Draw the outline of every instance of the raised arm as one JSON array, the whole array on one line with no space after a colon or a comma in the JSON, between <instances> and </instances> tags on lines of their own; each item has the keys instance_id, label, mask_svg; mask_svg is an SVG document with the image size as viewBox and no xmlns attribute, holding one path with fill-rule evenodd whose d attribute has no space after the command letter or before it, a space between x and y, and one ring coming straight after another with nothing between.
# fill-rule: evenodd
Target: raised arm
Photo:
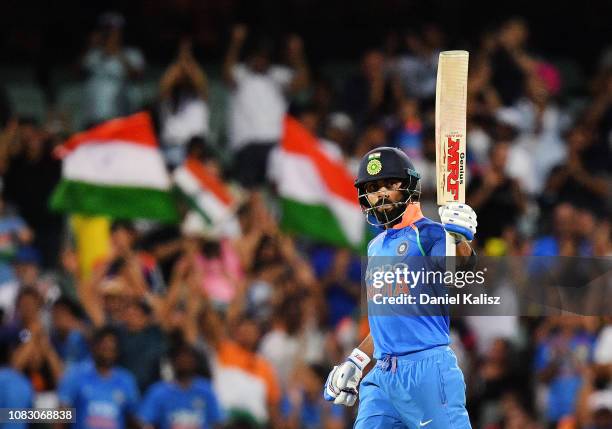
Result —
<instances>
[{"instance_id":1,"label":"raised arm","mask_svg":"<svg viewBox=\"0 0 612 429\"><path fill-rule=\"evenodd\" d=\"M235 87L236 83L233 77L233 68L238 63L241 49L247 36L247 27L243 25L235 25L232 31L230 43L228 50L226 54L223 66L223 77L227 85L231 87Z\"/></svg>"},{"instance_id":2,"label":"raised arm","mask_svg":"<svg viewBox=\"0 0 612 429\"><path fill-rule=\"evenodd\" d=\"M288 90L291 94L296 93L306 88L309 83L309 72L303 50L303 43L301 38L295 34L289 37L287 46L288 52L288 60L290 65L293 69L295 74L291 82L290 82Z\"/></svg>"}]
</instances>

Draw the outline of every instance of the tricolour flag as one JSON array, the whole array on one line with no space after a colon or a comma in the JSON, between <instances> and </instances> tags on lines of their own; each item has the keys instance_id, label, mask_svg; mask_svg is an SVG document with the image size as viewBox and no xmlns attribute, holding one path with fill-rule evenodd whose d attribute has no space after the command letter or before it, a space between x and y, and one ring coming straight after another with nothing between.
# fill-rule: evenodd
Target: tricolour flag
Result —
<instances>
[{"instance_id":1,"label":"tricolour flag","mask_svg":"<svg viewBox=\"0 0 612 429\"><path fill-rule=\"evenodd\" d=\"M225 183L206 169L205 165L198 160L188 157L184 164L175 170L173 174L174 183L180 192L186 197L191 209L195 210L204 220L209 225L214 226L219 225L227 221L233 214L235 202L233 197Z\"/></svg>"},{"instance_id":2,"label":"tricolour flag","mask_svg":"<svg viewBox=\"0 0 612 429\"><path fill-rule=\"evenodd\" d=\"M142 112L130 116L111 120L73 136L58 149L59 156L63 158L62 179L51 197L51 207L57 211L90 215L105 215L113 218L130 219L138 218L159 220L165 222L177 222L178 216L171 192L171 183L162 158L149 113Z\"/></svg>"},{"instance_id":3,"label":"tricolour flag","mask_svg":"<svg viewBox=\"0 0 612 429\"><path fill-rule=\"evenodd\" d=\"M282 217L281 226L284 230L309 236L316 240L336 245L358 248L365 242L365 220L357 198L357 191L353 184L354 180L344 163L329 156L318 139L292 117L286 116L284 123L284 132L279 150L272 164L272 176L276 182L278 192L281 198Z\"/></svg>"}]
</instances>

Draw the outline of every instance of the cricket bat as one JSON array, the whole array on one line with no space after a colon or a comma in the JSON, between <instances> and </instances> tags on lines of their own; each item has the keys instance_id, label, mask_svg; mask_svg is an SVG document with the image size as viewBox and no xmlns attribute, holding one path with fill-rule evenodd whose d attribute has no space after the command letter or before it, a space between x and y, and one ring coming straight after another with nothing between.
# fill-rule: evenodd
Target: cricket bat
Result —
<instances>
[{"instance_id":1,"label":"cricket bat","mask_svg":"<svg viewBox=\"0 0 612 429\"><path fill-rule=\"evenodd\" d=\"M465 203L466 163L466 126L467 104L467 84L469 53L465 51L443 51L439 55L436 90L435 128L436 148L436 170L437 192L437 204L442 205L452 202ZM455 247L454 242L450 245L452 238L447 233L447 256L454 256Z\"/></svg>"}]
</instances>

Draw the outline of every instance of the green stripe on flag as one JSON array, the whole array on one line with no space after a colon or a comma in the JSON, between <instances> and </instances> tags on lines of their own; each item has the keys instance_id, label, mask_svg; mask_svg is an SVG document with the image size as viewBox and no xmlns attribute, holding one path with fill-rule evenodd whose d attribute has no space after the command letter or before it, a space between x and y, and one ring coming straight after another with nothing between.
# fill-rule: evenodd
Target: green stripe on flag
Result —
<instances>
[{"instance_id":1,"label":"green stripe on flag","mask_svg":"<svg viewBox=\"0 0 612 429\"><path fill-rule=\"evenodd\" d=\"M170 192L163 191L155 189L123 186L100 185L68 180L62 180L51 197L50 205L52 209L59 212L76 213L88 215L105 215L117 219L152 219L167 223L175 223L179 221L175 202Z\"/></svg>"},{"instance_id":2,"label":"green stripe on flag","mask_svg":"<svg viewBox=\"0 0 612 429\"><path fill-rule=\"evenodd\" d=\"M305 235L315 240L337 246L344 247L348 247L359 252L363 251L364 247L367 243L350 243L348 240L335 216L327 206L321 205L313 205L301 203L287 198L281 198L281 205L282 215L280 225L283 230L288 232Z\"/></svg>"}]
</instances>

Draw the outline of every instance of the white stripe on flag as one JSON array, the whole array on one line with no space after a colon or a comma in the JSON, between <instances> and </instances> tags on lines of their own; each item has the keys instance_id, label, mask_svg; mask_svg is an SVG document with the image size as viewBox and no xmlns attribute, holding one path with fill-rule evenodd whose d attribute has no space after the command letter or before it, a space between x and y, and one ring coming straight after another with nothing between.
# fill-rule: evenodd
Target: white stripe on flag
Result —
<instances>
[{"instance_id":1,"label":"white stripe on flag","mask_svg":"<svg viewBox=\"0 0 612 429\"><path fill-rule=\"evenodd\" d=\"M153 188L163 190L169 189L170 181L161 154L157 149L120 140L108 143L99 143L93 142L80 146L63 160L63 178L70 180L86 182L95 184Z\"/></svg>"}]
</instances>

